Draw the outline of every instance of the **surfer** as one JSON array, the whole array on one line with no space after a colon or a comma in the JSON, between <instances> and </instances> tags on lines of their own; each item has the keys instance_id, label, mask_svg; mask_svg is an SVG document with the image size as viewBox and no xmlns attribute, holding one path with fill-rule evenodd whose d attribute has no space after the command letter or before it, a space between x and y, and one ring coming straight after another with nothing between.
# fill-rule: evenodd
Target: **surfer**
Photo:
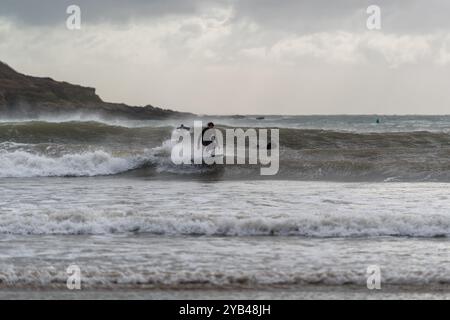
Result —
<instances>
[{"instance_id":1,"label":"surfer","mask_svg":"<svg viewBox=\"0 0 450 320\"><path fill-rule=\"evenodd\" d=\"M208 146L213 142L215 138L214 133L214 124L213 122L209 122L207 126L208 127L203 128L202 133L202 144L204 147Z\"/></svg>"},{"instance_id":2,"label":"surfer","mask_svg":"<svg viewBox=\"0 0 450 320\"><path fill-rule=\"evenodd\" d=\"M207 126L208 127L203 128L201 137L202 141L202 144L206 151L208 151L213 158L215 155L215 146L213 143L215 139L215 135L214 124L213 122L209 122Z\"/></svg>"},{"instance_id":3,"label":"surfer","mask_svg":"<svg viewBox=\"0 0 450 320\"><path fill-rule=\"evenodd\" d=\"M185 124L181 124L181 126L176 129L179 130L185 130L190 131L190 128L185 126L183 125Z\"/></svg>"}]
</instances>

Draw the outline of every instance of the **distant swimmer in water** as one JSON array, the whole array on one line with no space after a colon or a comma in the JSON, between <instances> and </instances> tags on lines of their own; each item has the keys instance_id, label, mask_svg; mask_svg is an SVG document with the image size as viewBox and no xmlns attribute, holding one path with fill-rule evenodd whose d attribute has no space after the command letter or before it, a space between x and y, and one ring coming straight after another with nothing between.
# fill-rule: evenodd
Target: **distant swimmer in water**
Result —
<instances>
[{"instance_id":1,"label":"distant swimmer in water","mask_svg":"<svg viewBox=\"0 0 450 320\"><path fill-rule=\"evenodd\" d=\"M376 121L377 124L380 124L381 122L379 118L377 118Z\"/></svg>"},{"instance_id":2,"label":"distant swimmer in water","mask_svg":"<svg viewBox=\"0 0 450 320\"><path fill-rule=\"evenodd\" d=\"M181 130L185 130L189 131L191 129L188 127L184 126L184 124L180 124L182 125L176 129Z\"/></svg>"}]
</instances>

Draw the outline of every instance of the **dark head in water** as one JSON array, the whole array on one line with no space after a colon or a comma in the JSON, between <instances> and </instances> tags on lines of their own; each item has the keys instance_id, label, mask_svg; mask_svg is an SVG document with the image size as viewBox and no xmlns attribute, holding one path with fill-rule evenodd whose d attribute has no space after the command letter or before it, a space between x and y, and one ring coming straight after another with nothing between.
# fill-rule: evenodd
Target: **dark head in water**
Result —
<instances>
[{"instance_id":1,"label":"dark head in water","mask_svg":"<svg viewBox=\"0 0 450 320\"><path fill-rule=\"evenodd\" d=\"M376 121L377 124L381 124L379 123L381 122L379 118L377 118Z\"/></svg>"},{"instance_id":2,"label":"dark head in water","mask_svg":"<svg viewBox=\"0 0 450 320\"><path fill-rule=\"evenodd\" d=\"M210 129L214 128L214 123L213 122L209 122L208 124L208 128Z\"/></svg>"}]
</instances>

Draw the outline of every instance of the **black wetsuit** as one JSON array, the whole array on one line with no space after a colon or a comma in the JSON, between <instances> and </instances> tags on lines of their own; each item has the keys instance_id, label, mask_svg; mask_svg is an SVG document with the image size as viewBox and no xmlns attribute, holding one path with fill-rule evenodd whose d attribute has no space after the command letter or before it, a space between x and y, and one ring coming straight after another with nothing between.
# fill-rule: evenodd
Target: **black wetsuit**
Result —
<instances>
[{"instance_id":1,"label":"black wetsuit","mask_svg":"<svg viewBox=\"0 0 450 320\"><path fill-rule=\"evenodd\" d=\"M208 140L204 140L204 135L206 131L210 129L211 128L207 127L203 129L202 132L202 144L203 146L207 146L211 144L213 141Z\"/></svg>"}]
</instances>

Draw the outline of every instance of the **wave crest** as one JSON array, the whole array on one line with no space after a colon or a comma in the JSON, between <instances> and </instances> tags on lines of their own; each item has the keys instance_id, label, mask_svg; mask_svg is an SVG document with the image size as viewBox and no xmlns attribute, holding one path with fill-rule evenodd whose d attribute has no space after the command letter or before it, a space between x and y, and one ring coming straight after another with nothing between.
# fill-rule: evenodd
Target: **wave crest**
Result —
<instances>
[{"instance_id":1,"label":"wave crest","mask_svg":"<svg viewBox=\"0 0 450 320\"><path fill-rule=\"evenodd\" d=\"M11 177L41 177L72 176L76 177L85 176L112 175L131 170L143 164L143 160L138 158L124 158L116 157L104 151L100 150L78 154L68 154L57 157L49 157L45 155L34 154L29 152L17 150L12 152L0 151L0 177L6 178Z\"/></svg>"},{"instance_id":2,"label":"wave crest","mask_svg":"<svg viewBox=\"0 0 450 320\"><path fill-rule=\"evenodd\" d=\"M401 237L450 237L450 223L447 216L438 214L423 216L401 216L395 217L377 214L373 216L361 217L350 215L323 215L319 217L312 214L302 215L296 218L230 218L220 217L216 218L196 217L187 218L177 217L146 217L144 213L100 211L94 211L87 208L83 211L65 212L50 212L9 219L0 223L0 233L7 234L47 235L70 234L102 235L109 234L142 233L146 234L176 236L223 236L238 237L261 236L289 236L323 238L329 238L333 237L342 238L386 236Z\"/></svg>"}]
</instances>

